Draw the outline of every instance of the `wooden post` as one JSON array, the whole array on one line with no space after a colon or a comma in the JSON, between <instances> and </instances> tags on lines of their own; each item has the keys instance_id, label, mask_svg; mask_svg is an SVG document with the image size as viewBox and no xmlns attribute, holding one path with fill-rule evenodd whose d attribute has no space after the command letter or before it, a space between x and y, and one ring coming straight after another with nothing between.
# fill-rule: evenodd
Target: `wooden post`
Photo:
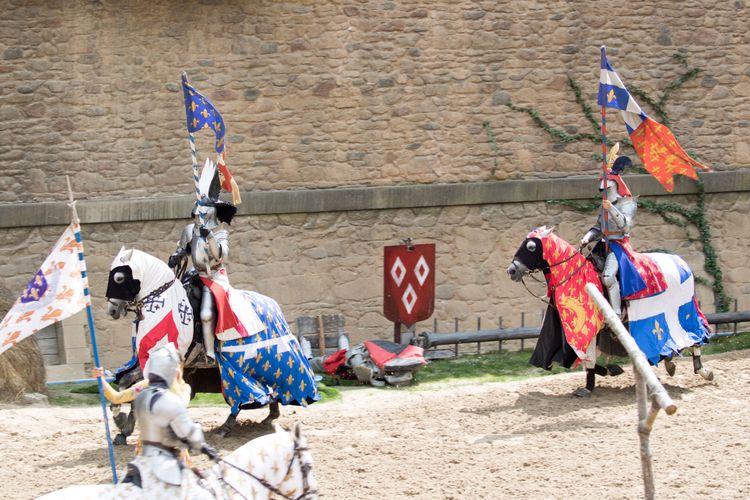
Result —
<instances>
[{"instance_id":1,"label":"wooden post","mask_svg":"<svg viewBox=\"0 0 750 500\"><path fill-rule=\"evenodd\" d=\"M394 342L400 344L401 342L401 323L399 322L394 322Z\"/></svg>"},{"instance_id":2,"label":"wooden post","mask_svg":"<svg viewBox=\"0 0 750 500\"><path fill-rule=\"evenodd\" d=\"M605 320L622 344L632 361L635 379L638 414L638 429L640 444L640 450L644 487L644 497L649 500L655 498L655 493L650 444L650 433L659 409L664 409L668 416L674 414L678 409L652 370L645 356L602 294L593 283L588 283L585 287L587 292L602 312ZM650 410L648 402L650 398L651 402Z\"/></svg>"},{"instance_id":3,"label":"wooden post","mask_svg":"<svg viewBox=\"0 0 750 500\"><path fill-rule=\"evenodd\" d=\"M654 421L659 409L658 405L654 400L649 411L649 405L648 390L643 377L637 369L634 373L638 413L638 430L640 445L640 451L644 488L644 498L648 500L653 500L655 497L655 492L652 462L652 456L650 448L650 435Z\"/></svg>"},{"instance_id":4,"label":"wooden post","mask_svg":"<svg viewBox=\"0 0 750 500\"><path fill-rule=\"evenodd\" d=\"M649 392L650 398L655 399L668 415L674 414L678 409L652 370L645 356L640 350L632 337L612 309L609 303L593 283L588 283L585 287L588 293L596 303L604 315L605 320L615 334L622 345L626 350L633 363L634 371L639 370L644 379Z\"/></svg>"},{"instance_id":5,"label":"wooden post","mask_svg":"<svg viewBox=\"0 0 750 500\"><path fill-rule=\"evenodd\" d=\"M481 329L481 318L479 317L477 317L477 331L480 331ZM477 342L477 354L481 354L481 343L479 342Z\"/></svg>"},{"instance_id":6,"label":"wooden post","mask_svg":"<svg viewBox=\"0 0 750 500\"><path fill-rule=\"evenodd\" d=\"M456 317L454 317L454 332L458 332L459 324L459 319ZM456 343L455 346L455 356L458 356L459 354L459 343Z\"/></svg>"},{"instance_id":7,"label":"wooden post","mask_svg":"<svg viewBox=\"0 0 750 500\"><path fill-rule=\"evenodd\" d=\"M501 331L503 327L503 319L501 315L498 319L498 327ZM498 351L501 352L502 352L502 340L499 340L498 343Z\"/></svg>"},{"instance_id":8,"label":"wooden post","mask_svg":"<svg viewBox=\"0 0 750 500\"><path fill-rule=\"evenodd\" d=\"M319 314L318 318L319 328L318 336L319 340L319 350L321 356L326 356L325 336L324 331L324 327L323 316Z\"/></svg>"}]
</instances>

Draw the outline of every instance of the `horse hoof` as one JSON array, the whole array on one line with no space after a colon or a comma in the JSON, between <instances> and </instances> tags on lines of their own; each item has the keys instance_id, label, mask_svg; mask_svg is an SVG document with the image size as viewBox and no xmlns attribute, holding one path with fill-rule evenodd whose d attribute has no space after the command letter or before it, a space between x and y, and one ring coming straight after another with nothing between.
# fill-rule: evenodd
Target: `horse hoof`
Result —
<instances>
[{"instance_id":1,"label":"horse hoof","mask_svg":"<svg viewBox=\"0 0 750 500\"><path fill-rule=\"evenodd\" d=\"M113 440L113 444L118 446L122 446L127 444L127 437L122 434L117 434Z\"/></svg>"},{"instance_id":2,"label":"horse hoof","mask_svg":"<svg viewBox=\"0 0 750 500\"><path fill-rule=\"evenodd\" d=\"M230 434L231 430L223 426L218 429L217 433L221 438L225 438Z\"/></svg>"},{"instance_id":3,"label":"horse hoof","mask_svg":"<svg viewBox=\"0 0 750 500\"><path fill-rule=\"evenodd\" d=\"M665 368L667 372L670 377L673 377L676 371L676 364L673 362L669 360L665 360Z\"/></svg>"},{"instance_id":4,"label":"horse hoof","mask_svg":"<svg viewBox=\"0 0 750 500\"><path fill-rule=\"evenodd\" d=\"M606 376L608 373L608 371L606 367L598 364L596 364L594 368L594 371L596 375L602 376Z\"/></svg>"},{"instance_id":5,"label":"horse hoof","mask_svg":"<svg viewBox=\"0 0 750 500\"><path fill-rule=\"evenodd\" d=\"M711 369L702 368L698 370L698 374L704 379L708 381L713 381L714 379L714 375Z\"/></svg>"},{"instance_id":6,"label":"horse hoof","mask_svg":"<svg viewBox=\"0 0 750 500\"><path fill-rule=\"evenodd\" d=\"M624 373L624 372L623 368L618 365L613 364L610 364L606 365L608 375L611 376L618 376Z\"/></svg>"},{"instance_id":7,"label":"horse hoof","mask_svg":"<svg viewBox=\"0 0 750 500\"><path fill-rule=\"evenodd\" d=\"M588 389L581 387L582 388L578 388L574 391L573 396L581 398L587 398L591 396L591 391Z\"/></svg>"}]
</instances>

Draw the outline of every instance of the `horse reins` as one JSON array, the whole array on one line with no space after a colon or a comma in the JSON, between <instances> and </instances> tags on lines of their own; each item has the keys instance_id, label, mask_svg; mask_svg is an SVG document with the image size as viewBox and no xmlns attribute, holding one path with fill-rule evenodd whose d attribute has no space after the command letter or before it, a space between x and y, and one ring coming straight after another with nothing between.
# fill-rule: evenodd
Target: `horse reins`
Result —
<instances>
[{"instance_id":1,"label":"horse reins","mask_svg":"<svg viewBox=\"0 0 750 500\"><path fill-rule=\"evenodd\" d=\"M256 481L272 493L277 495L287 500L303 500L313 494L317 493L316 489L311 489L309 484L308 475L311 469L310 465L301 461L301 452L309 450L309 448L300 446L294 440L294 448L292 457L288 465L286 473L284 477L288 476L296 459L300 459L300 469L302 473L303 491L298 497L291 497L282 492L276 487L264 479L227 461L222 458L217 458L217 462L227 465L247 475ZM239 494L238 490L221 477L219 479Z\"/></svg>"},{"instance_id":2,"label":"horse reins","mask_svg":"<svg viewBox=\"0 0 750 500\"><path fill-rule=\"evenodd\" d=\"M533 275L538 272L550 271L552 268L569 261L579 255L583 257L582 264L563 280L551 287L551 295L553 295L556 289L567 282L581 270L585 265L587 261L586 257L577 249L572 255L556 263L530 271L527 273L531 278L540 283L543 282ZM522 277L521 282L529 293L531 295L545 303L554 307L556 307L551 302L533 293L528 287Z\"/></svg>"},{"instance_id":3,"label":"horse reins","mask_svg":"<svg viewBox=\"0 0 750 500\"><path fill-rule=\"evenodd\" d=\"M140 300L134 300L126 303L125 310L127 311L134 312L138 321L143 319L142 311L143 307L149 300L159 296L173 285L177 279L175 278L159 287L148 294Z\"/></svg>"}]
</instances>

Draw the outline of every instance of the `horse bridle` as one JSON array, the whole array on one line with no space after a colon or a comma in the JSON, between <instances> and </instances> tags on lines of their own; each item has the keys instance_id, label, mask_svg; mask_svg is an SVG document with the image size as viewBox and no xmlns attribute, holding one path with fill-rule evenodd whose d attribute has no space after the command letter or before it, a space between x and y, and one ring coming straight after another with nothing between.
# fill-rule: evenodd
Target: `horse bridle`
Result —
<instances>
[{"instance_id":1,"label":"horse bridle","mask_svg":"<svg viewBox=\"0 0 750 500\"><path fill-rule=\"evenodd\" d=\"M294 448L293 453L284 476L286 478L290 473L295 460L300 460L300 470L302 474L303 491L297 497L291 497L282 492L275 486L264 479L227 461L222 458L218 458L217 462L227 465L247 475L256 481L272 493L281 497L286 500L303 500L308 499L317 494L317 490L310 487L309 475L312 468L311 463L302 461L302 452L309 451L308 447L300 446L298 442L294 439ZM221 481L229 486L236 492L245 498L238 490L221 477L218 477Z\"/></svg>"},{"instance_id":2,"label":"horse bridle","mask_svg":"<svg viewBox=\"0 0 750 500\"><path fill-rule=\"evenodd\" d=\"M530 270L526 273L537 282L541 283L543 282L533 275L538 272L550 271L554 267L558 266L567 262L579 255L583 256L583 254L577 249L573 254L559 262L543 267L538 268L532 271ZM560 286L567 282L581 270L585 265L587 260L584 256L581 265L573 271L564 279L552 287L552 295L554 295L554 291ZM531 295L549 305L553 305L549 301L533 293L528 287L522 277L520 281Z\"/></svg>"},{"instance_id":3,"label":"horse bridle","mask_svg":"<svg viewBox=\"0 0 750 500\"><path fill-rule=\"evenodd\" d=\"M165 283L161 286L151 292L141 299L135 299L125 302L124 310L135 314L137 320L142 320L143 318L142 310L144 305L150 300L160 295L168 289L175 283L176 279L173 279ZM111 304L115 304L109 299L106 301Z\"/></svg>"}]
</instances>

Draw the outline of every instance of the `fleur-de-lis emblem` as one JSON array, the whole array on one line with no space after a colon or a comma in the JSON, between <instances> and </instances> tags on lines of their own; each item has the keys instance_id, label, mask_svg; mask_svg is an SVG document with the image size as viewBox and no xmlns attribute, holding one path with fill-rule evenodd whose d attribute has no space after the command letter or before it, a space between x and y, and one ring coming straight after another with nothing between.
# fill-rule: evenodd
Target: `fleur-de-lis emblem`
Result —
<instances>
[{"instance_id":1,"label":"fleur-de-lis emblem","mask_svg":"<svg viewBox=\"0 0 750 500\"><path fill-rule=\"evenodd\" d=\"M656 335L658 340L661 341L664 333L665 333L658 321L655 321L655 326L653 330L652 329L652 333Z\"/></svg>"},{"instance_id":2,"label":"fleur-de-lis emblem","mask_svg":"<svg viewBox=\"0 0 750 500\"><path fill-rule=\"evenodd\" d=\"M609 93L607 95L607 102L612 102L615 98L615 94L613 89L610 89Z\"/></svg>"}]
</instances>

